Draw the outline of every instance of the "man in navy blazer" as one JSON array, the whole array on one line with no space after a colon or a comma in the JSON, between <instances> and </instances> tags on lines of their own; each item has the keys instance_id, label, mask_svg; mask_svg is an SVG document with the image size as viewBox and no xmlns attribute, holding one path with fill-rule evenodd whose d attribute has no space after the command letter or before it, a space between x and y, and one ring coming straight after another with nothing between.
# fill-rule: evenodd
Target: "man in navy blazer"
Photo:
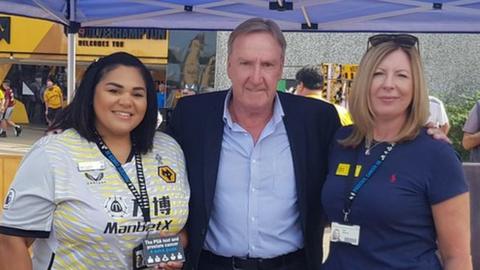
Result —
<instances>
[{"instance_id":1,"label":"man in navy blazer","mask_svg":"<svg viewBox=\"0 0 480 270\"><path fill-rule=\"evenodd\" d=\"M253 18L239 25L230 36L228 46L228 74L233 86L228 90L180 98L166 131L179 142L184 152L191 191L190 211L187 226L188 237L187 258L184 269L218 270L229 269L315 270L321 267L324 217L320 202L321 190L327 171L329 145L340 124L335 108L326 102L278 92L275 87L282 74L286 44L284 37L279 28L273 21Z\"/></svg>"}]
</instances>

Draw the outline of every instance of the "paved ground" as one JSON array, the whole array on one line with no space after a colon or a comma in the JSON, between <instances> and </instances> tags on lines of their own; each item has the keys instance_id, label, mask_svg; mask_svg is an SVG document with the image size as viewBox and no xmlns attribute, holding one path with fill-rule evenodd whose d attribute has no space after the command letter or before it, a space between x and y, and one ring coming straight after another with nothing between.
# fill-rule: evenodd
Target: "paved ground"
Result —
<instances>
[{"instance_id":1,"label":"paved ground","mask_svg":"<svg viewBox=\"0 0 480 270\"><path fill-rule=\"evenodd\" d=\"M18 137L14 136L12 129L7 129L7 138L0 138L0 154L13 154L24 155L31 147L31 145L41 137L43 136L47 126L33 125L22 125L23 129L21 135Z\"/></svg>"}]
</instances>

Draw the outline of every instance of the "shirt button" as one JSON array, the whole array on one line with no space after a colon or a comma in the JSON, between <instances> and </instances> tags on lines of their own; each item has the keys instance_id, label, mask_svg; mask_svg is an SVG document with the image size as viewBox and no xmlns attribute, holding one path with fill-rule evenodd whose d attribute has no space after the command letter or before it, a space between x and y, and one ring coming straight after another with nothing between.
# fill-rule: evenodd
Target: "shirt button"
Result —
<instances>
[{"instance_id":1,"label":"shirt button","mask_svg":"<svg viewBox=\"0 0 480 270\"><path fill-rule=\"evenodd\" d=\"M256 159L254 159L253 158L252 163L256 163Z\"/></svg>"}]
</instances>

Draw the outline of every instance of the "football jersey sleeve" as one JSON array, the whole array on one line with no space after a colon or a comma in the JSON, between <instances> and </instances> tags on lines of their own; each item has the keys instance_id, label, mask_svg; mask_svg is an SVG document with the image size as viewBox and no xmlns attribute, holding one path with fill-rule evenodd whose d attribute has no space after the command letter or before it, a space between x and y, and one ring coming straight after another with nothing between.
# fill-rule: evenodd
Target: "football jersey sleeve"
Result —
<instances>
[{"instance_id":1,"label":"football jersey sleeve","mask_svg":"<svg viewBox=\"0 0 480 270\"><path fill-rule=\"evenodd\" d=\"M0 221L0 233L18 236L36 238L47 238L51 229L54 211L56 206L54 202L55 187L54 182L54 176L52 167L49 163L48 155L42 146L37 144L33 148L24 158L19 168L7 194L3 207L2 215Z\"/></svg>"}]
</instances>

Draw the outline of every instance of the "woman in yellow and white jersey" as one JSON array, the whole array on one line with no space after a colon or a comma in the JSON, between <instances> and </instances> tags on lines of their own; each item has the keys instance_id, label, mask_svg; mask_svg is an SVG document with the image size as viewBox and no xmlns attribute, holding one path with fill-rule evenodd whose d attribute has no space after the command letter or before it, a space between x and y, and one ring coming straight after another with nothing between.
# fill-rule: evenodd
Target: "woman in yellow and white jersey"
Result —
<instances>
[{"instance_id":1,"label":"woman in yellow and white jersey","mask_svg":"<svg viewBox=\"0 0 480 270\"><path fill-rule=\"evenodd\" d=\"M174 139L163 133L156 132L157 109L155 88L150 73L137 58L126 53L116 53L102 58L89 66L72 102L59 117L52 128L64 131L41 138L25 157L9 190L0 222L0 269L131 269L138 266L133 265L134 251L147 237L178 234L186 241L182 232L188 216L188 203L190 192L186 176L183 152ZM182 262L169 262L156 265L164 269L181 269ZM28 248L33 242L33 259L29 257Z\"/></svg>"}]
</instances>

